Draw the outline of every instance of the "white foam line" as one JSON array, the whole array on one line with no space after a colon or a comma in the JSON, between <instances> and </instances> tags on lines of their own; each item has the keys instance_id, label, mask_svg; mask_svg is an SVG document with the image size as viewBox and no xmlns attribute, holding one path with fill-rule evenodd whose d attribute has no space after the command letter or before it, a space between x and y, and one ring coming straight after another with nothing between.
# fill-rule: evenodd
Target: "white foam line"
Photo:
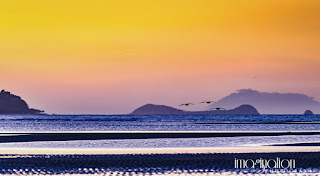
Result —
<instances>
[{"instance_id":1,"label":"white foam line","mask_svg":"<svg viewBox=\"0 0 320 176\"><path fill-rule=\"evenodd\" d=\"M298 133L311 132L320 133L320 131L35 131L7 131L1 132L0 130L0 134L28 134L33 133L31 134L42 133Z\"/></svg>"},{"instance_id":2,"label":"white foam line","mask_svg":"<svg viewBox=\"0 0 320 176\"><path fill-rule=\"evenodd\" d=\"M48 148L16 148L12 149L4 148L0 148L0 153L3 154L32 155L65 155L70 154L68 155L77 154L92 155L115 154L190 154L213 153L265 153L288 152L320 152L320 147L257 147L231 147L227 148L134 148L136 149L130 148L122 148L94 149L90 148L86 149L64 148L54 148L56 149Z\"/></svg>"},{"instance_id":3,"label":"white foam line","mask_svg":"<svg viewBox=\"0 0 320 176\"><path fill-rule=\"evenodd\" d=\"M21 133L13 134L1 134L0 132L0 137L3 136L19 136L30 135L28 134L21 134L23 133L19 134Z\"/></svg>"}]
</instances>

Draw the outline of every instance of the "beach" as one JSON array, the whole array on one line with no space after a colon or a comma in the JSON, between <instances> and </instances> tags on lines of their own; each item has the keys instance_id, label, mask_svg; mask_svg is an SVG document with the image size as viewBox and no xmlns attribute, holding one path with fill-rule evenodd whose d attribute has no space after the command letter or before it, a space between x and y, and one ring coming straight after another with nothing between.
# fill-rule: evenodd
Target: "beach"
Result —
<instances>
[{"instance_id":1,"label":"beach","mask_svg":"<svg viewBox=\"0 0 320 176\"><path fill-rule=\"evenodd\" d=\"M0 155L1 169L0 174L27 175L58 175L71 174L78 175L82 174L89 175L174 175L192 175L196 174L223 175L267 175L271 174L286 175L290 173L297 175L314 175L319 174L319 164L320 152L274 152L272 153L210 153L176 154L127 154L89 155L59 155L55 154L47 155L13 155L15 154ZM262 158L266 160L270 160L278 158L295 160L295 168L289 169L277 168L279 169L263 169L258 166L254 168L244 168L240 169L235 167L235 159L252 159L254 160Z\"/></svg>"},{"instance_id":2,"label":"beach","mask_svg":"<svg viewBox=\"0 0 320 176\"><path fill-rule=\"evenodd\" d=\"M304 146L299 143L295 146L285 146L271 144L267 146L258 145L254 145L242 147L204 147L184 148L183 146L176 148L70 148L34 148L30 147L22 148L0 148L1 175L274 175L272 174L283 175L293 174L296 175L315 175L320 174L320 148L316 146ZM278 158L295 160L295 167L290 169L278 168L272 168L264 169L259 167L251 168L236 168L235 163L235 159L257 160L259 159L270 160L275 160ZM196 137L198 133L202 139L203 134L223 134L222 132L200 132L196 133L186 132L158 132L169 140L177 140L180 138L169 138L168 134L182 134L186 137ZM120 136L123 134L135 134L137 138L148 134L152 136L153 133L143 132L93 132L96 134L101 134L108 135L112 134ZM80 133L68 132L60 133L56 134L47 132L41 135L54 135L56 140L61 135L71 134L69 137L74 137L72 134L81 134L85 137L93 133L78 132ZM16 136L25 137L29 133L11 133L3 134L0 138L10 136L11 138ZM225 132L222 139L226 136L232 139L236 137L228 136L236 134L238 135L243 133ZM19 143L45 143L45 141L19 142L6 141L8 143L18 144ZM265 133L245 132L246 137L250 133L263 135ZM276 132L275 135L286 135L288 132ZM303 132L293 132L293 135L305 134ZM267 136L273 134L273 132L266 132ZM308 134L317 134L317 132L308 132ZM121 141L127 139L118 139L114 141ZM6 138L2 138L2 142L4 143Z\"/></svg>"}]
</instances>

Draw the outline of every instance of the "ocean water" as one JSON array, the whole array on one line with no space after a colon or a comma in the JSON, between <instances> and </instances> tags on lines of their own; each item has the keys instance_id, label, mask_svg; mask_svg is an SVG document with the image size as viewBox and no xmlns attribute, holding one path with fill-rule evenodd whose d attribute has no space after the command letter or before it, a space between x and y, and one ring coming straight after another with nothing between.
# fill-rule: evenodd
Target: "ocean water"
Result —
<instances>
[{"instance_id":1,"label":"ocean water","mask_svg":"<svg viewBox=\"0 0 320 176\"><path fill-rule=\"evenodd\" d=\"M58 132L65 131L69 132L112 131L320 131L320 115L307 116L301 115L0 115L0 132L3 137L9 132ZM31 142L0 142L0 148L163 148L226 147L230 147L267 146L273 144L285 144L315 142L320 142L320 135L301 135L297 136L268 136L226 137L204 138L185 138L143 139L100 140L53 141Z\"/></svg>"},{"instance_id":2,"label":"ocean water","mask_svg":"<svg viewBox=\"0 0 320 176\"><path fill-rule=\"evenodd\" d=\"M51 131L315 131L320 130L320 115L304 116L306 115L0 115L0 132L19 132L26 131L30 132Z\"/></svg>"}]
</instances>

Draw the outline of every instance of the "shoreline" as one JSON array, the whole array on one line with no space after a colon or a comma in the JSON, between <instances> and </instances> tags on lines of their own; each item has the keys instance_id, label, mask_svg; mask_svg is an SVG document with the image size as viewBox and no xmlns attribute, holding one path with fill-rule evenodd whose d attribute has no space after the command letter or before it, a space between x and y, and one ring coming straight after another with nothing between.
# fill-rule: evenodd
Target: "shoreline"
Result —
<instances>
[{"instance_id":1,"label":"shoreline","mask_svg":"<svg viewBox=\"0 0 320 176\"><path fill-rule=\"evenodd\" d=\"M216 154L218 153L223 154L242 153L240 154L251 153L271 153L294 152L315 152L320 153L320 147L314 146L300 146L296 147L278 146L271 146L269 147L237 147L205 148L102 148L98 149L86 148L0 148L0 153L7 155L15 154L20 155L82 155L113 155L150 154Z\"/></svg>"},{"instance_id":2,"label":"shoreline","mask_svg":"<svg viewBox=\"0 0 320 176\"><path fill-rule=\"evenodd\" d=\"M280 136L289 136L316 135L320 135L320 131L280 131L276 132L272 131L256 131L252 132L248 131L235 132L231 131L226 132L214 131L190 131L186 132L174 131L154 131L156 132L149 131L139 132L133 131L127 132L117 131L109 132L103 131L105 132L43 132L23 133L19 132L11 133L13 132L0 133L0 143L14 143L33 142L66 141L103 140L114 140L137 139L176 139L180 138L184 139L189 138L214 138L247 137L257 137Z\"/></svg>"}]
</instances>

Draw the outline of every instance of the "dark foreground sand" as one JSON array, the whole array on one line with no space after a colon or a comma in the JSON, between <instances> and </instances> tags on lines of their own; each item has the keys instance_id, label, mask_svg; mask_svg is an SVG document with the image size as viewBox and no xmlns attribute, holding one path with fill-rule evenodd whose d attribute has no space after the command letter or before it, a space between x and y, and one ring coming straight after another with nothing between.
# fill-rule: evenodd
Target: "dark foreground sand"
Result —
<instances>
[{"instance_id":1,"label":"dark foreground sand","mask_svg":"<svg viewBox=\"0 0 320 176\"><path fill-rule=\"evenodd\" d=\"M270 146L300 146L298 147L305 146L320 146L320 143L318 142L310 142L306 143L297 143L283 144L274 144Z\"/></svg>"},{"instance_id":2,"label":"dark foreground sand","mask_svg":"<svg viewBox=\"0 0 320 176\"><path fill-rule=\"evenodd\" d=\"M226 175L255 174L259 175L270 174L276 172L281 175L282 174L292 173L295 175L301 175L309 173L306 175L319 174L320 164L320 152L303 152L301 153L249 153L207 154L166 154L122 155L0 155L0 174L30 175L37 174L49 175L66 174L93 174L102 175L106 174L127 175L150 175L154 174L159 175L166 175L201 174L208 173L213 175L216 174ZM259 168L251 169L236 169L234 165L235 158L242 159L276 159L277 157L284 159L295 159L296 163L296 169L292 170L263 170Z\"/></svg>"}]
</instances>

